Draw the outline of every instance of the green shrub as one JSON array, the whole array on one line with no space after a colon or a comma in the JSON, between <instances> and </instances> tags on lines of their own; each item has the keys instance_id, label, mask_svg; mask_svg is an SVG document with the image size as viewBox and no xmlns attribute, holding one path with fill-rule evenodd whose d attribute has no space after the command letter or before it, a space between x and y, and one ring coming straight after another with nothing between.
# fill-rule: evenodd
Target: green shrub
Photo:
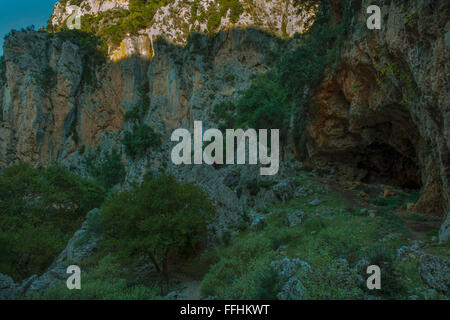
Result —
<instances>
[{"instance_id":1,"label":"green shrub","mask_svg":"<svg viewBox=\"0 0 450 320\"><path fill-rule=\"evenodd\" d=\"M120 45L121 42L128 34L135 35L141 30L150 25L157 9L169 3L169 0L129 0L129 9L117 9L109 10L92 15L82 15L81 32L92 34L100 37L103 41L116 47ZM63 22L57 31L63 31L67 29L66 24ZM55 31L53 27L49 21L48 31Z\"/></svg>"},{"instance_id":2,"label":"green shrub","mask_svg":"<svg viewBox=\"0 0 450 320\"><path fill-rule=\"evenodd\" d=\"M161 144L161 138L159 134L155 133L153 129L149 126L145 124L134 124L131 131L127 131L125 132L121 142L125 146L125 150L128 155L134 158L143 156L153 148L159 148Z\"/></svg>"},{"instance_id":3,"label":"green shrub","mask_svg":"<svg viewBox=\"0 0 450 320\"><path fill-rule=\"evenodd\" d=\"M0 273L5 273L17 280L23 279L33 274L40 274L45 270L64 247L73 233L81 224L87 212L101 204L104 197L104 189L92 181L80 178L61 167L53 166L47 168L35 169L26 164L18 164L5 169L0 178L0 245L1 251Z\"/></svg>"},{"instance_id":4,"label":"green shrub","mask_svg":"<svg viewBox=\"0 0 450 320\"><path fill-rule=\"evenodd\" d=\"M210 33L216 32L220 24L222 18L226 16L228 11L230 11L230 20L234 23L238 21L240 16L244 11L242 4L239 0L219 0L207 9L209 10L206 12L207 22L207 28ZM195 12L198 10L194 8Z\"/></svg>"},{"instance_id":5,"label":"green shrub","mask_svg":"<svg viewBox=\"0 0 450 320\"><path fill-rule=\"evenodd\" d=\"M269 74L265 74L258 77L254 80L249 88L238 101L237 106L237 122L244 126L256 129L265 129L269 128L282 129L286 127L290 110L286 92L275 82L271 80L271 76Z\"/></svg>"},{"instance_id":6,"label":"green shrub","mask_svg":"<svg viewBox=\"0 0 450 320\"><path fill-rule=\"evenodd\" d=\"M397 299L406 298L408 293L406 288L401 281L402 276L394 263L395 252L392 250L388 250L379 245L375 245L368 251L370 264L379 266L381 271L381 290L370 290L365 287L363 287L367 294L372 294L380 296L387 299ZM362 275L365 277L368 275Z\"/></svg>"},{"instance_id":7,"label":"green shrub","mask_svg":"<svg viewBox=\"0 0 450 320\"><path fill-rule=\"evenodd\" d=\"M124 179L126 174L125 167L121 159L121 155L115 147L109 153L105 151L101 156L96 156L95 153L90 153L85 157L84 161L87 171L90 176L94 178L106 189L110 189L117 184L122 183Z\"/></svg>"},{"instance_id":8,"label":"green shrub","mask_svg":"<svg viewBox=\"0 0 450 320\"><path fill-rule=\"evenodd\" d=\"M205 276L202 283L201 292L203 297L207 297L211 296L220 299L273 299L277 292L277 283L273 281L277 278L270 266L270 262L275 259L276 254L272 249L272 244L270 240L255 235L247 238L240 238L234 239L233 244L228 248L223 249L220 253L220 259L217 263L213 265Z\"/></svg>"},{"instance_id":9,"label":"green shrub","mask_svg":"<svg viewBox=\"0 0 450 320\"><path fill-rule=\"evenodd\" d=\"M124 261L131 260L145 254L150 257L157 270L168 276L170 257L175 256L187 257L206 241L207 229L207 223L213 212L213 207L206 195L200 188L190 184L180 184L171 176L160 175L154 178L147 176L140 186L136 186L129 191L125 191L114 195L110 200L106 202L102 209L105 220L108 240L107 241L108 246L116 248Z\"/></svg>"},{"instance_id":10,"label":"green shrub","mask_svg":"<svg viewBox=\"0 0 450 320\"><path fill-rule=\"evenodd\" d=\"M357 285L358 281L356 271L350 269L348 264L335 260L334 258L328 257L329 263L326 265L316 267L309 270L302 270L299 275L299 279L305 289L306 298L316 300L324 299L328 300L333 299L339 300L346 299L360 299L362 296L362 290ZM322 259L327 259L325 255Z\"/></svg>"},{"instance_id":11,"label":"green shrub","mask_svg":"<svg viewBox=\"0 0 450 320\"><path fill-rule=\"evenodd\" d=\"M140 300L161 299L158 294L161 290L156 287L151 288L141 285L137 285L133 286L129 284L127 280L128 276L117 260L114 256L108 255L99 261L96 267L89 270L84 275L82 272L81 285L81 290L68 290L65 281L63 281L45 291L42 295L38 294L31 294L25 297L27 299L50 300Z\"/></svg>"}]
</instances>

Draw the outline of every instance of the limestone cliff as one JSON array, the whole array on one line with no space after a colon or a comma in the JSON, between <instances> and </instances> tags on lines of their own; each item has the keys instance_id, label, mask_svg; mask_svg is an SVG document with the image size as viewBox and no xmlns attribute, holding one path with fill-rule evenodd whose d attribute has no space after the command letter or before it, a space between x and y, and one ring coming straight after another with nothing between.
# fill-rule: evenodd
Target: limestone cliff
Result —
<instances>
[{"instance_id":1,"label":"limestone cliff","mask_svg":"<svg viewBox=\"0 0 450 320\"><path fill-rule=\"evenodd\" d=\"M17 161L26 161L45 166L55 160L82 172L82 149L110 149L114 146L121 148L120 137L131 126L123 117L139 100L139 86L145 84L145 94L149 99L149 108L142 120L160 132L164 143L168 140L172 130L181 126L191 128L194 120L203 120L206 127L214 126L211 115L213 105L238 96L240 91L248 88L252 77L269 69L283 49L282 42L295 47L296 39L288 41L296 32L304 32L312 13L294 8L294 1L240 1L244 10L231 20L231 10L222 16L213 29L201 18L203 13L219 2L203 1L171 1L159 8L146 28L124 38L119 47L109 46L107 63L88 67L89 55L78 43L46 32L13 32L5 41L6 83L0 90L1 121L0 126L0 165L5 166ZM449 166L449 64L450 32L448 3L444 0L430 2L417 0L405 2L381 1L383 18L382 30L367 30L366 23L368 1L362 1L353 19L351 32L344 41L341 63L336 72L326 77L320 87L312 88L311 94L317 102L316 107L309 110L307 154L317 167L342 175L347 179L396 184L406 188L423 188L423 196L414 209L441 216L450 209ZM234 193L223 185L214 185L223 175L211 172L212 168L206 168L203 173L193 174L191 169L186 179L201 181L213 195L222 195L225 211L240 206ZM123 156L127 164L127 179L131 181L141 176L147 167L168 166L168 148L166 144L161 153L139 159ZM86 0L81 2L82 13L93 15L109 10L127 10L129 1L108 1ZM62 1L56 5L51 20L54 25L62 25L69 14L66 9L71 1ZM341 1L334 1L335 15L339 19ZM206 178L218 174L214 182ZM48 74L44 80L38 74Z\"/></svg>"}]
</instances>

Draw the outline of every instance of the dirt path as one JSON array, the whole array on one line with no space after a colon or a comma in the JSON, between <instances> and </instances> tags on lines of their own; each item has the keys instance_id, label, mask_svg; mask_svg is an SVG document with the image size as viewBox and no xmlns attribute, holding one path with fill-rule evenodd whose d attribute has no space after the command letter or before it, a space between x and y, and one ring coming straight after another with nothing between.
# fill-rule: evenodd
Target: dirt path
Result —
<instances>
[{"instance_id":1,"label":"dirt path","mask_svg":"<svg viewBox=\"0 0 450 320\"><path fill-rule=\"evenodd\" d=\"M181 283L181 288L182 288L179 294L179 299L184 300L199 300L201 295L200 291L201 287L201 282L199 281L191 280L193 281L189 281Z\"/></svg>"},{"instance_id":2,"label":"dirt path","mask_svg":"<svg viewBox=\"0 0 450 320\"><path fill-rule=\"evenodd\" d=\"M405 218L411 214L405 210L401 209L394 213L401 218L405 226L409 229L410 233L410 238L413 240L423 240L426 238L428 231L439 229L441 222L436 220L420 221L413 220ZM338 183L334 182L329 184L329 185L333 190L341 195L348 202L351 207L362 207L369 208L374 207L363 199L354 193L352 189L348 187L345 187Z\"/></svg>"},{"instance_id":3,"label":"dirt path","mask_svg":"<svg viewBox=\"0 0 450 320\"><path fill-rule=\"evenodd\" d=\"M426 236L429 231L439 229L441 222L438 220L418 221L405 218L410 214L405 210L398 210L395 214L401 218L403 222L408 228L410 232L410 236L412 240L425 240Z\"/></svg>"},{"instance_id":4,"label":"dirt path","mask_svg":"<svg viewBox=\"0 0 450 320\"><path fill-rule=\"evenodd\" d=\"M173 279L178 283L173 290L177 292L177 300L199 300L201 296L201 281L195 280L184 274L173 274Z\"/></svg>"}]
</instances>

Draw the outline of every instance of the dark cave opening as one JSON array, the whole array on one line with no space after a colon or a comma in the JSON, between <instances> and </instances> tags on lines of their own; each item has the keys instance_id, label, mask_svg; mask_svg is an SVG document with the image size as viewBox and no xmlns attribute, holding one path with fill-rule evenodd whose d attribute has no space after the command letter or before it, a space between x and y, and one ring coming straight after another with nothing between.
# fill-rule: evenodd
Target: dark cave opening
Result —
<instances>
[{"instance_id":1,"label":"dark cave opening","mask_svg":"<svg viewBox=\"0 0 450 320\"><path fill-rule=\"evenodd\" d=\"M379 183L391 185L406 189L419 190L422 186L422 184L419 167L416 161L416 156L412 152L408 154L403 154L387 143L373 143L366 148L357 166L359 169L363 169L367 171L366 175L361 181L365 183Z\"/></svg>"}]
</instances>

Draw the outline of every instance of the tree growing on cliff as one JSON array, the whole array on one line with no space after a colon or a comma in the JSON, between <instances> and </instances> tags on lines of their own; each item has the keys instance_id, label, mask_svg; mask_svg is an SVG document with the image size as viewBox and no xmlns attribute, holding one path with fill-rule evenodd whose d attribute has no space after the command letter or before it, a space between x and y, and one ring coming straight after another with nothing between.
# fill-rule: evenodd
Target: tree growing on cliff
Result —
<instances>
[{"instance_id":1,"label":"tree growing on cliff","mask_svg":"<svg viewBox=\"0 0 450 320\"><path fill-rule=\"evenodd\" d=\"M207 196L200 188L191 184L180 184L171 176L161 175L156 177L146 177L140 186L135 186L130 190L115 194L102 208L107 234L107 246L117 249L122 261L125 261L147 255L153 263L157 271L163 274L167 280L169 269L170 256L187 256L191 254L206 240L207 232L207 223L214 212L214 208Z\"/></svg>"}]
</instances>

